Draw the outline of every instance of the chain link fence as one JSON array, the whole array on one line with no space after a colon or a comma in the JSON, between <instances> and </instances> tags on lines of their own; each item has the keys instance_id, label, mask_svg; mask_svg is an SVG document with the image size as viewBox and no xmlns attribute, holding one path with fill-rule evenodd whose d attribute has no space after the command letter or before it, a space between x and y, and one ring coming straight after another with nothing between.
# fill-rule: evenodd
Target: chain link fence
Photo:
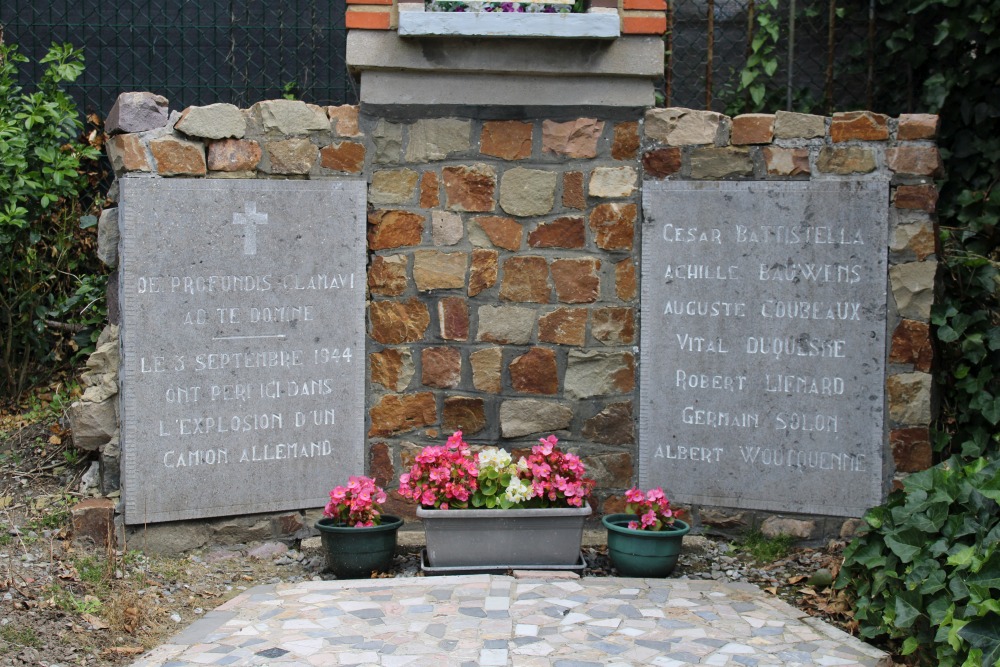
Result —
<instances>
[{"instance_id":1,"label":"chain link fence","mask_svg":"<svg viewBox=\"0 0 1000 667\"><path fill-rule=\"evenodd\" d=\"M166 96L174 109L225 101L241 106L288 94L315 104L342 104L357 101L355 85L345 66L346 29L344 23L345 3L334 0L283 0L279 3L248 0L119 0L111 3L94 0L1 0L0 21L6 42L18 44L21 51L32 59L23 69L24 84L37 80L43 67L37 64L52 42L68 42L85 50L86 72L69 90L84 111L106 114L121 91L147 90Z\"/></svg>"}]
</instances>

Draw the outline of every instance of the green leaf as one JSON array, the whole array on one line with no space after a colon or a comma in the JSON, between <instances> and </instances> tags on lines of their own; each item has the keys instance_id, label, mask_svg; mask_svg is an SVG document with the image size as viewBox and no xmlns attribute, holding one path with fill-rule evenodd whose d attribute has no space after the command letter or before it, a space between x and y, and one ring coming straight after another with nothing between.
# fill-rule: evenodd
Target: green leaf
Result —
<instances>
[{"instance_id":1,"label":"green leaf","mask_svg":"<svg viewBox=\"0 0 1000 667\"><path fill-rule=\"evenodd\" d=\"M958 634L973 647L981 649L983 653L982 662L983 666L995 665L1000 659L1000 615L994 614L988 614L987 616L971 621L959 630Z\"/></svg>"},{"instance_id":2,"label":"green leaf","mask_svg":"<svg viewBox=\"0 0 1000 667\"><path fill-rule=\"evenodd\" d=\"M901 591L895 600L895 627L902 629L906 629L912 626L915 620L922 615L920 607L921 598L919 594L907 591Z\"/></svg>"},{"instance_id":3,"label":"green leaf","mask_svg":"<svg viewBox=\"0 0 1000 667\"><path fill-rule=\"evenodd\" d=\"M926 542L926 540L921 532L914 529L906 529L893 534L886 535L885 540L888 547L899 557L901 562L906 563L911 562L921 550Z\"/></svg>"},{"instance_id":4,"label":"green leaf","mask_svg":"<svg viewBox=\"0 0 1000 667\"><path fill-rule=\"evenodd\" d=\"M920 642L914 637L908 637L904 642L901 651L901 655L909 655L913 653L920 646Z\"/></svg>"},{"instance_id":5,"label":"green leaf","mask_svg":"<svg viewBox=\"0 0 1000 667\"><path fill-rule=\"evenodd\" d=\"M85 215L80 217L80 229L86 229L90 228L94 226L98 223L98 218L93 215Z\"/></svg>"}]
</instances>

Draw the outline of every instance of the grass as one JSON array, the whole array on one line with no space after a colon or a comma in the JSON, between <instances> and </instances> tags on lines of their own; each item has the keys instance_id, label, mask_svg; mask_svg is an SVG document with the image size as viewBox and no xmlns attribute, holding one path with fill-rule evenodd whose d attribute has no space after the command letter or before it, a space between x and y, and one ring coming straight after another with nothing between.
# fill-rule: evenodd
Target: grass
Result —
<instances>
[{"instance_id":1,"label":"grass","mask_svg":"<svg viewBox=\"0 0 1000 667\"><path fill-rule=\"evenodd\" d=\"M747 553L758 563L772 562L786 557L790 553L795 540L792 536L783 534L773 537L767 537L758 530L753 530L746 533L738 545L739 549Z\"/></svg>"},{"instance_id":2,"label":"grass","mask_svg":"<svg viewBox=\"0 0 1000 667\"><path fill-rule=\"evenodd\" d=\"M30 647L35 648L41 646L41 642L34 629L30 627L22 627L14 623L0 626L0 640L9 644L24 647Z\"/></svg>"}]
</instances>

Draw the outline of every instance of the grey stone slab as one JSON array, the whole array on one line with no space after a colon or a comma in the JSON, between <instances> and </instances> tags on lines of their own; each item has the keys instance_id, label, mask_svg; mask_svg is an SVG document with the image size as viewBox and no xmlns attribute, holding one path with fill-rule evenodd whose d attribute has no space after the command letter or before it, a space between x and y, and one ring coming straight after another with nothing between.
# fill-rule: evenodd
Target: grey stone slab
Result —
<instances>
[{"instance_id":1,"label":"grey stone slab","mask_svg":"<svg viewBox=\"0 0 1000 667\"><path fill-rule=\"evenodd\" d=\"M640 396L640 482L643 487L663 485L669 496L683 502L766 510L857 516L883 499L885 328L888 185L880 182L665 182L646 182L643 195Z\"/></svg>"},{"instance_id":2,"label":"grey stone slab","mask_svg":"<svg viewBox=\"0 0 1000 667\"><path fill-rule=\"evenodd\" d=\"M473 12L452 13L448 12L434 12L404 11L399 14L399 35L404 36L481 36L613 39L620 35L620 22L617 13L599 14L554 14L538 13L515 16L503 13Z\"/></svg>"},{"instance_id":3,"label":"grey stone slab","mask_svg":"<svg viewBox=\"0 0 1000 667\"><path fill-rule=\"evenodd\" d=\"M119 273L122 314L121 418L126 522L130 524L318 507L326 503L329 488L364 470L364 375L365 187L363 182L163 179L124 178L121 185L122 250Z\"/></svg>"}]
</instances>

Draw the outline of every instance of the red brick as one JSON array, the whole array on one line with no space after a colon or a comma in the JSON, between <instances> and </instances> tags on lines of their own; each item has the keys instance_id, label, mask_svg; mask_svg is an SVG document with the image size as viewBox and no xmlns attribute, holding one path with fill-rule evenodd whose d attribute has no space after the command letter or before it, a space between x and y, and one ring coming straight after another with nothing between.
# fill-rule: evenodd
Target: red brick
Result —
<instances>
[{"instance_id":1,"label":"red brick","mask_svg":"<svg viewBox=\"0 0 1000 667\"><path fill-rule=\"evenodd\" d=\"M637 210L636 204L606 203L595 206L590 215L590 226L595 235L595 242L599 248L606 250L631 250L633 246L634 227Z\"/></svg>"},{"instance_id":2,"label":"red brick","mask_svg":"<svg viewBox=\"0 0 1000 667\"><path fill-rule=\"evenodd\" d=\"M516 251L520 249L523 235L523 228L521 224L510 218L499 216L481 216L473 219L475 223L482 229L493 244L500 248Z\"/></svg>"},{"instance_id":3,"label":"red brick","mask_svg":"<svg viewBox=\"0 0 1000 667\"><path fill-rule=\"evenodd\" d=\"M682 156L681 149L676 147L670 147L648 151L643 155L642 162L646 177L647 176L660 179L678 173L682 165Z\"/></svg>"},{"instance_id":4,"label":"red brick","mask_svg":"<svg viewBox=\"0 0 1000 667\"><path fill-rule=\"evenodd\" d=\"M635 158L640 144L637 121L629 121L616 124L614 127L614 133L612 147L612 158L616 160L631 160ZM665 0L639 0L663 4Z\"/></svg>"},{"instance_id":5,"label":"red brick","mask_svg":"<svg viewBox=\"0 0 1000 667\"><path fill-rule=\"evenodd\" d=\"M447 340L468 340L470 323L468 307L466 300L460 297L448 297L438 301L438 314L440 326L441 338Z\"/></svg>"},{"instance_id":6,"label":"red brick","mask_svg":"<svg viewBox=\"0 0 1000 667\"><path fill-rule=\"evenodd\" d=\"M584 174L578 171L564 172L563 179L563 189L562 202L564 207L573 209L582 210L586 208L586 197L584 193Z\"/></svg>"},{"instance_id":7,"label":"red brick","mask_svg":"<svg viewBox=\"0 0 1000 667\"><path fill-rule=\"evenodd\" d=\"M933 347L930 334L930 328L928 323L912 320L902 319L893 333L889 361L893 363L913 364L915 370L923 372L929 372L933 361Z\"/></svg>"},{"instance_id":8,"label":"red brick","mask_svg":"<svg viewBox=\"0 0 1000 667\"><path fill-rule=\"evenodd\" d=\"M320 148L320 163L323 168L350 173L360 173L363 169L366 151L362 144L348 141L344 141Z\"/></svg>"},{"instance_id":9,"label":"red brick","mask_svg":"<svg viewBox=\"0 0 1000 667\"><path fill-rule=\"evenodd\" d=\"M870 141L884 141L889 138L888 123L888 117L882 114L873 113L869 111L853 111L853 112L834 113L830 128L831 140L835 143L853 140Z\"/></svg>"},{"instance_id":10,"label":"red brick","mask_svg":"<svg viewBox=\"0 0 1000 667\"><path fill-rule=\"evenodd\" d=\"M531 157L533 124L520 121L489 121L484 123L481 136L480 149L483 154L492 156L507 160L519 160Z\"/></svg>"},{"instance_id":11,"label":"red brick","mask_svg":"<svg viewBox=\"0 0 1000 667\"><path fill-rule=\"evenodd\" d=\"M538 325L538 341L564 345L583 346L586 341L586 327L588 316L587 308L560 308L539 317Z\"/></svg>"},{"instance_id":12,"label":"red brick","mask_svg":"<svg viewBox=\"0 0 1000 667\"><path fill-rule=\"evenodd\" d=\"M507 301L545 303L549 303L551 288L549 282L548 266L545 258L536 256L510 257L503 264L503 276L500 292L500 299Z\"/></svg>"},{"instance_id":13,"label":"red brick","mask_svg":"<svg viewBox=\"0 0 1000 667\"><path fill-rule=\"evenodd\" d=\"M933 450L930 440L930 432L925 426L892 430L890 434L890 441L897 472L919 472L933 466Z\"/></svg>"},{"instance_id":14,"label":"red brick","mask_svg":"<svg viewBox=\"0 0 1000 667\"><path fill-rule=\"evenodd\" d=\"M421 427L433 425L437 420L435 396L430 392L423 392L414 394L388 394L384 396L369 411L371 419L371 427L368 434L371 437L387 436L414 430Z\"/></svg>"},{"instance_id":15,"label":"red brick","mask_svg":"<svg viewBox=\"0 0 1000 667\"><path fill-rule=\"evenodd\" d=\"M558 373L555 353L552 349L536 347L517 357L512 361L509 367L512 388L517 392L545 395L553 395L557 393L559 388Z\"/></svg>"},{"instance_id":16,"label":"red brick","mask_svg":"<svg viewBox=\"0 0 1000 667\"><path fill-rule=\"evenodd\" d=\"M417 298L412 298L404 302L389 300L371 302L368 308L370 324L370 334L377 342L388 345L420 341L424 335L430 322L430 316L426 305Z\"/></svg>"},{"instance_id":17,"label":"red brick","mask_svg":"<svg viewBox=\"0 0 1000 667\"><path fill-rule=\"evenodd\" d=\"M561 217L549 222L539 224L528 236L528 245L535 248L553 247L558 248L584 248L586 238L584 220L580 217Z\"/></svg>"},{"instance_id":18,"label":"red brick","mask_svg":"<svg viewBox=\"0 0 1000 667\"><path fill-rule=\"evenodd\" d=\"M375 479L376 484L383 487L388 485L395 479L395 471L393 466L391 453L387 444L383 442L378 442L371 445L370 450L370 476Z\"/></svg>"},{"instance_id":19,"label":"red brick","mask_svg":"<svg viewBox=\"0 0 1000 667\"><path fill-rule=\"evenodd\" d=\"M938 199L938 192L936 187L930 183L925 185L901 185L896 188L894 200L894 204L896 208L913 210L920 210L932 213L936 211L936 207Z\"/></svg>"},{"instance_id":20,"label":"red brick","mask_svg":"<svg viewBox=\"0 0 1000 667\"><path fill-rule=\"evenodd\" d=\"M558 259L553 261L551 267L551 273L557 296L559 301L565 303L591 303L598 300L600 296L600 279L598 273L600 266L600 260L593 258L576 258L572 259Z\"/></svg>"},{"instance_id":21,"label":"red brick","mask_svg":"<svg viewBox=\"0 0 1000 667\"><path fill-rule=\"evenodd\" d=\"M758 114L744 114L732 118L731 145L768 144L772 142L774 135L775 116L771 114Z\"/></svg>"},{"instance_id":22,"label":"red brick","mask_svg":"<svg viewBox=\"0 0 1000 667\"><path fill-rule=\"evenodd\" d=\"M203 143L167 137L151 141L149 146L157 165L157 172L164 176L196 176L205 175L207 171L205 149Z\"/></svg>"},{"instance_id":23,"label":"red brick","mask_svg":"<svg viewBox=\"0 0 1000 667\"><path fill-rule=\"evenodd\" d=\"M388 30L390 27L390 14L387 7L385 11L369 12L365 12L354 9L348 9L345 16L345 27L348 29L359 29Z\"/></svg>"},{"instance_id":24,"label":"red brick","mask_svg":"<svg viewBox=\"0 0 1000 667\"><path fill-rule=\"evenodd\" d=\"M462 356L459 349L451 347L431 347L421 350L421 381L425 386L443 389L454 388L461 382Z\"/></svg>"},{"instance_id":25,"label":"red brick","mask_svg":"<svg viewBox=\"0 0 1000 667\"><path fill-rule=\"evenodd\" d=\"M626 15L622 17L622 34L640 34L661 35L666 32L666 19L665 15L655 16L636 16Z\"/></svg>"},{"instance_id":26,"label":"red brick","mask_svg":"<svg viewBox=\"0 0 1000 667\"><path fill-rule=\"evenodd\" d=\"M423 215L401 210L379 210L368 214L368 245L370 250L379 250L420 244L425 220Z\"/></svg>"},{"instance_id":27,"label":"red brick","mask_svg":"<svg viewBox=\"0 0 1000 667\"><path fill-rule=\"evenodd\" d=\"M623 0L623 10L644 10L661 11L666 9L666 0Z\"/></svg>"}]
</instances>

